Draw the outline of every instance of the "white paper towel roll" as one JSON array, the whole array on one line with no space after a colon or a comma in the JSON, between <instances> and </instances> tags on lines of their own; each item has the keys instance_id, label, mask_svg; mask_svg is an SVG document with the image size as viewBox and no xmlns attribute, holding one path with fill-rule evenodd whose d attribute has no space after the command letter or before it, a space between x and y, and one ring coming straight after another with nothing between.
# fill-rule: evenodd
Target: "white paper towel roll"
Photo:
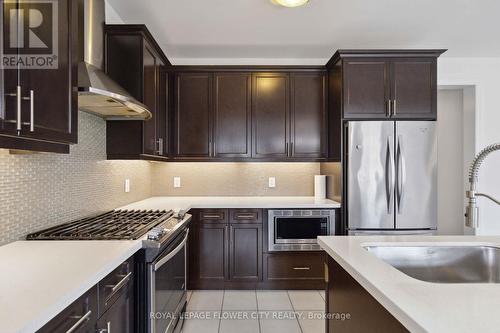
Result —
<instances>
[{"instance_id":1,"label":"white paper towel roll","mask_svg":"<svg viewBox=\"0 0 500 333\"><path fill-rule=\"evenodd\" d=\"M325 199L326 197L326 176L324 175L315 175L314 178L314 193L315 199Z\"/></svg>"}]
</instances>

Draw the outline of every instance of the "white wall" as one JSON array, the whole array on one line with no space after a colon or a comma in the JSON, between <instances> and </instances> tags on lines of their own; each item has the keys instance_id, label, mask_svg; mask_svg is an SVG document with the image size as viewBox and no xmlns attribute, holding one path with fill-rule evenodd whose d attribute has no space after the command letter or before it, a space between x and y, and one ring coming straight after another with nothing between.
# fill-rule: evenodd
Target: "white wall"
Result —
<instances>
[{"instance_id":1,"label":"white wall","mask_svg":"<svg viewBox=\"0 0 500 333\"><path fill-rule=\"evenodd\" d=\"M463 89L444 89L438 91L438 121L437 125L438 145L438 226L439 234L444 235L458 235L463 234L464 186L464 172L463 167L464 155L464 151L462 139L464 135Z\"/></svg>"},{"instance_id":2,"label":"white wall","mask_svg":"<svg viewBox=\"0 0 500 333\"><path fill-rule=\"evenodd\" d=\"M500 58L451 58L443 57L439 59L438 72L438 85L475 85L476 102L475 107L476 114L475 133L475 152L492 143L500 142ZM496 197L500 197L500 151L490 156L483 165L479 177L478 190L488 193ZM479 218L480 225L476 233L482 235L500 235L500 207L483 198L479 200L480 213Z\"/></svg>"},{"instance_id":3,"label":"white wall","mask_svg":"<svg viewBox=\"0 0 500 333\"><path fill-rule=\"evenodd\" d=\"M111 5L109 1L105 1L105 12L106 16L105 21L106 19L106 24L123 24L125 23L123 19L122 18Z\"/></svg>"}]
</instances>

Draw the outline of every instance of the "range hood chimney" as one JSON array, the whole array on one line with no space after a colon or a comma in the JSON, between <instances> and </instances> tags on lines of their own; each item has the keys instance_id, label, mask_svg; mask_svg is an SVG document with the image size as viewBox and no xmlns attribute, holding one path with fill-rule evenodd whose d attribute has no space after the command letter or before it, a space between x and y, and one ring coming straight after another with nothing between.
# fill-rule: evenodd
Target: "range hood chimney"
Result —
<instances>
[{"instance_id":1,"label":"range hood chimney","mask_svg":"<svg viewBox=\"0 0 500 333\"><path fill-rule=\"evenodd\" d=\"M79 9L79 57L80 61L78 65L78 91L79 95L78 100L79 109L83 111L95 114L107 119L141 119L145 120L149 119L153 116L146 106L138 101L119 85L106 75L103 71L103 60L104 36L103 29L105 22L105 4L104 0L80 0L78 3Z\"/></svg>"}]
</instances>

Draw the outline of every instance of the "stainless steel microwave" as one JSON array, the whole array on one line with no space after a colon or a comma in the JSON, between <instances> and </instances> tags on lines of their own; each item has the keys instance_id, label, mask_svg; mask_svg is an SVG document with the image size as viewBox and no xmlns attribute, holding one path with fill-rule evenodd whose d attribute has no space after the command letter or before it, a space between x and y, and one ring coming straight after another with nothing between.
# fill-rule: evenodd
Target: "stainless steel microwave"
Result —
<instances>
[{"instance_id":1,"label":"stainless steel microwave","mask_svg":"<svg viewBox=\"0 0 500 333\"><path fill-rule=\"evenodd\" d=\"M316 210L268 210L268 251L313 251L320 250L320 246L317 243L317 236L335 235L336 210L314 209Z\"/></svg>"}]
</instances>

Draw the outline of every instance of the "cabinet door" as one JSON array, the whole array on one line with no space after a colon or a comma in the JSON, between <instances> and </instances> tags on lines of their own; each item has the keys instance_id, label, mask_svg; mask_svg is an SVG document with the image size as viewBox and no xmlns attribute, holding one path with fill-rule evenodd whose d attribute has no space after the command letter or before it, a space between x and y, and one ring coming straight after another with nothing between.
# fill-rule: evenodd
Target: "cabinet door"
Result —
<instances>
[{"instance_id":1,"label":"cabinet door","mask_svg":"<svg viewBox=\"0 0 500 333\"><path fill-rule=\"evenodd\" d=\"M388 103L390 96L390 86L389 82L390 72L390 64L387 60L371 59L355 60L345 59L343 66L344 84L343 88L344 112L344 118L349 119L386 118L388 115Z\"/></svg>"},{"instance_id":2,"label":"cabinet door","mask_svg":"<svg viewBox=\"0 0 500 333\"><path fill-rule=\"evenodd\" d=\"M216 157L251 157L251 73L216 73L214 76L214 106L215 154Z\"/></svg>"},{"instance_id":3,"label":"cabinet door","mask_svg":"<svg viewBox=\"0 0 500 333\"><path fill-rule=\"evenodd\" d=\"M288 73L258 73L253 76L252 118L253 124L253 157L258 158L284 158L288 156L289 152L288 146L289 130L289 77Z\"/></svg>"},{"instance_id":4,"label":"cabinet door","mask_svg":"<svg viewBox=\"0 0 500 333\"><path fill-rule=\"evenodd\" d=\"M210 73L178 73L176 79L176 94L175 117L175 154L177 157L200 158L205 158L211 156L212 149L211 144L212 137L211 133L212 129L211 118L211 105L212 77Z\"/></svg>"},{"instance_id":5,"label":"cabinet door","mask_svg":"<svg viewBox=\"0 0 500 333\"><path fill-rule=\"evenodd\" d=\"M152 113L152 118L143 122L143 150L144 154L153 155L157 154L157 137L156 135L158 111L158 96L159 72L158 59L152 50L146 45L144 46L143 63L143 80L144 84L143 89L143 102Z\"/></svg>"},{"instance_id":6,"label":"cabinet door","mask_svg":"<svg viewBox=\"0 0 500 333\"><path fill-rule=\"evenodd\" d=\"M16 126L17 115L16 88L19 84L18 73L19 75L18 67L6 66L2 61L0 64L0 92L5 98L0 98L0 133L8 135L17 135ZM9 57L8 56L17 57L19 49L15 48L4 47L5 44L10 43L10 35L9 31L10 21L10 13L12 10L16 10L16 2L2 2L0 9L1 13L0 40L0 52L3 60L4 56Z\"/></svg>"},{"instance_id":7,"label":"cabinet door","mask_svg":"<svg viewBox=\"0 0 500 333\"><path fill-rule=\"evenodd\" d=\"M436 101L437 97L436 76L436 58L400 58L392 61L392 96L393 104L392 108L393 118L406 119L410 118L421 119L436 119L436 112L437 108Z\"/></svg>"},{"instance_id":8,"label":"cabinet door","mask_svg":"<svg viewBox=\"0 0 500 333\"><path fill-rule=\"evenodd\" d=\"M97 287L94 286L82 296L70 305L40 329L36 333L65 333L69 331L76 333L95 333L95 327L98 314L97 293Z\"/></svg>"},{"instance_id":9,"label":"cabinet door","mask_svg":"<svg viewBox=\"0 0 500 333\"><path fill-rule=\"evenodd\" d=\"M168 157L169 153L170 142L169 137L169 105L168 103L169 101L170 75L166 69L163 65L160 68L159 78L158 93L158 99L159 101L157 115L157 132L158 154L159 156Z\"/></svg>"},{"instance_id":10,"label":"cabinet door","mask_svg":"<svg viewBox=\"0 0 500 333\"><path fill-rule=\"evenodd\" d=\"M99 319L97 323L97 333L102 331L107 332L134 333L134 307L133 288L129 287Z\"/></svg>"},{"instance_id":11,"label":"cabinet door","mask_svg":"<svg viewBox=\"0 0 500 333\"><path fill-rule=\"evenodd\" d=\"M194 260L190 260L195 266L195 283L201 288L205 282L209 285L212 283L224 283L227 277L228 245L229 241L228 228L228 224L214 223L201 223L194 229L197 234L195 246Z\"/></svg>"},{"instance_id":12,"label":"cabinet door","mask_svg":"<svg viewBox=\"0 0 500 333\"><path fill-rule=\"evenodd\" d=\"M230 263L229 261L230 277L230 281L236 281L257 282L261 280L262 276L262 224L231 224L230 229Z\"/></svg>"},{"instance_id":13,"label":"cabinet door","mask_svg":"<svg viewBox=\"0 0 500 333\"><path fill-rule=\"evenodd\" d=\"M292 157L301 158L321 158L326 156L326 128L327 124L326 115L326 78L324 73L296 73L291 75L291 135L290 148Z\"/></svg>"},{"instance_id":14,"label":"cabinet door","mask_svg":"<svg viewBox=\"0 0 500 333\"><path fill-rule=\"evenodd\" d=\"M16 99L13 95L17 93L16 84L20 87L19 93L21 100L20 109L21 131L17 131L21 136L33 139L65 143L77 143L77 118L78 112L76 91L78 54L72 51L78 49L78 42L76 37L78 33L78 15L76 2L68 0L60 0L53 3L25 2L17 3L18 9L24 18L29 17L31 23L31 15L39 15L42 21L39 27L28 31L28 27L24 27L25 33L16 44L9 41L5 50L12 54L17 53L21 59L27 59L26 65L19 68L17 81L14 76L16 74L14 69L8 70L6 74L6 93L11 95L6 98L7 107L6 112L6 118L8 125L5 129L8 135L16 125L18 110ZM4 5L6 21L4 27L10 26L12 15L12 6L16 6L15 1ZM22 22L27 20L18 20Z\"/></svg>"}]
</instances>

